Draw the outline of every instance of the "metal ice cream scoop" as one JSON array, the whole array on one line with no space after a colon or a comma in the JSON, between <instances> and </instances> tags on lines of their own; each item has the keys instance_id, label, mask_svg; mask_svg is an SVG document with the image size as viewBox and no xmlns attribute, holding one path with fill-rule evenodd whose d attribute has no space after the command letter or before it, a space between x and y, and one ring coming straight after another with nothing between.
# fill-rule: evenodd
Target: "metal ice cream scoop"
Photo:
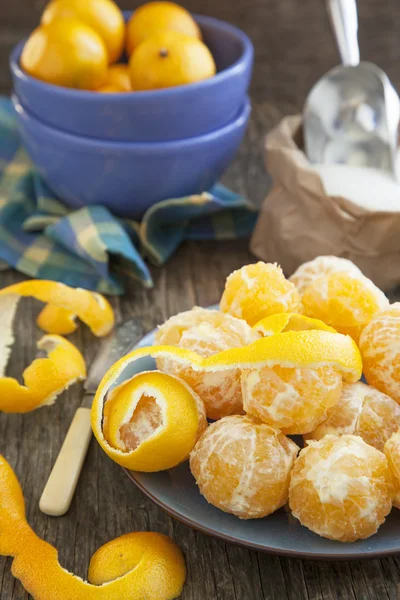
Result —
<instances>
[{"instance_id":1,"label":"metal ice cream scoop","mask_svg":"<svg viewBox=\"0 0 400 600\"><path fill-rule=\"evenodd\" d=\"M377 168L396 177L396 161L400 115L400 102L399 97L386 74L374 64L360 61L357 33L358 26L356 0L326 0L340 55L343 64L334 68L318 81L307 97L304 113L304 133L305 151L311 163L336 163Z\"/></svg>"}]
</instances>

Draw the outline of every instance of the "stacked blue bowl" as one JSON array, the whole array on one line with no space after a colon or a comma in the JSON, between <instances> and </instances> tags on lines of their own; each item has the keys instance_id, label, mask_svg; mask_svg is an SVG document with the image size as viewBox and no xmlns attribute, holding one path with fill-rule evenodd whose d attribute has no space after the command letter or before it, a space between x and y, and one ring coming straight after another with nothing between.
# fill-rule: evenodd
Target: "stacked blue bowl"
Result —
<instances>
[{"instance_id":1,"label":"stacked blue bowl","mask_svg":"<svg viewBox=\"0 0 400 600\"><path fill-rule=\"evenodd\" d=\"M247 94L253 65L253 48L250 40L241 30L227 23L210 17L196 16L205 41L212 53L217 66L216 76L198 83L160 90L103 94L70 89L48 84L33 78L23 72L19 64L24 41L16 46L11 55L10 63L14 86L13 102L21 135L28 154L51 189L66 203L74 208L96 204L107 206L115 215L140 219L148 208L158 201L204 192L216 182L232 160L244 135L251 109Z\"/></svg>"}]
</instances>

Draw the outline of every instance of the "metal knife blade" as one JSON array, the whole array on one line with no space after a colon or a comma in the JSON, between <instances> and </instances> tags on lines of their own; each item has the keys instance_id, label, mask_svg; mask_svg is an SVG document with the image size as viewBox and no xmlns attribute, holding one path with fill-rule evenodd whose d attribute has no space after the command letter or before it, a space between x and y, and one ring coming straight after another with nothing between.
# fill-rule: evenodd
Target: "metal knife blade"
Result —
<instances>
[{"instance_id":1,"label":"metal knife blade","mask_svg":"<svg viewBox=\"0 0 400 600\"><path fill-rule=\"evenodd\" d=\"M94 395L101 380L106 372L116 361L127 353L143 335L143 329L139 319L130 319L120 324L106 337L102 339L100 347L89 369L88 375L84 385L86 392L82 401L82 407L86 407L90 408Z\"/></svg>"}]
</instances>

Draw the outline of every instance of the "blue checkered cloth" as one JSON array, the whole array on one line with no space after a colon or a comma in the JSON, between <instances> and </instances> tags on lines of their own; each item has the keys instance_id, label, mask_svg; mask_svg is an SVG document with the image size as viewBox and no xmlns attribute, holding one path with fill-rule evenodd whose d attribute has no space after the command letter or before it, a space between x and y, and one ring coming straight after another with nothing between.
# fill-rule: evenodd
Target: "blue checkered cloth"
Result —
<instances>
[{"instance_id":1,"label":"blue checkered cloth","mask_svg":"<svg viewBox=\"0 0 400 600\"><path fill-rule=\"evenodd\" d=\"M218 184L206 193L163 201L151 207L140 222L118 219L104 206L85 207L78 210L70 210L53 194L35 170L21 144L11 104L8 98L0 98L0 260L27 275L38 278L60 281L75 287L81 287L107 294L121 294L124 290L124 277L134 277L146 287L151 287L153 283L146 261L160 266L165 263L184 240L231 239L248 236L254 227L257 214L255 208L243 197Z\"/></svg>"}]
</instances>

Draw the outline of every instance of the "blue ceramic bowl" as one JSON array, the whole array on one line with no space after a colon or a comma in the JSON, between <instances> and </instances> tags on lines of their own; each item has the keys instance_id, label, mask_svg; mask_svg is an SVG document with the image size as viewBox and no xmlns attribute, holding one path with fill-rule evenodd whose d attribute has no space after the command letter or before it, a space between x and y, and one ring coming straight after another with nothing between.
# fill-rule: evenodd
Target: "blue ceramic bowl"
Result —
<instances>
[{"instance_id":1,"label":"blue ceramic bowl","mask_svg":"<svg viewBox=\"0 0 400 600\"><path fill-rule=\"evenodd\" d=\"M26 150L50 188L65 202L75 208L96 204L107 206L117 215L134 218L141 218L146 210L156 202L169 198L174 198L207 190L214 184L232 160L243 137L251 109L248 97L233 121L224 127L204 135L176 141L148 143L106 141L72 135L46 125L34 117L23 108L17 97L13 95L13 102L20 131Z\"/></svg>"},{"instance_id":2,"label":"blue ceramic bowl","mask_svg":"<svg viewBox=\"0 0 400 600\"><path fill-rule=\"evenodd\" d=\"M144 141L148 142L178 140L204 134L227 125L235 118L244 103L251 76L253 60L253 46L248 37L239 29L227 23L210 17L195 16L202 30L205 43L209 46L217 65L218 72L216 76L198 83L160 90L128 93L102 94L65 88L45 83L29 76L20 69L19 60L25 40L19 43L12 52L10 62L15 91L22 105L38 118L47 124L73 134L101 139L124 141Z\"/></svg>"}]
</instances>

